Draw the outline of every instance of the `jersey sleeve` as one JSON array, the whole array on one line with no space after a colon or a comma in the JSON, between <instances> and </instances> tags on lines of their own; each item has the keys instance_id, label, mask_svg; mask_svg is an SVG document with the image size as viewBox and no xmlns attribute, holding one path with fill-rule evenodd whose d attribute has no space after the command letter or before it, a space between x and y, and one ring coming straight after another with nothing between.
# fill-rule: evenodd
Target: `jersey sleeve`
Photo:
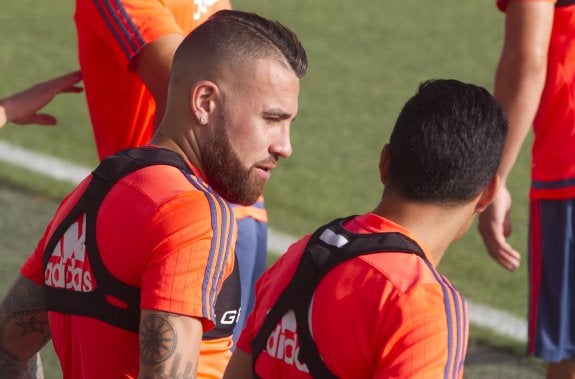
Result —
<instances>
[{"instance_id":1,"label":"jersey sleeve","mask_svg":"<svg viewBox=\"0 0 575 379\"><path fill-rule=\"evenodd\" d=\"M33 281L39 285L43 286L45 281L43 263L44 253L46 245L55 229L63 219L63 215L67 214L81 195L87 186L90 180L90 176L82 181L74 191L67 195L59 205L54 216L48 224L41 238L35 248L20 269L20 273L25 277Z\"/></svg>"},{"instance_id":2,"label":"jersey sleeve","mask_svg":"<svg viewBox=\"0 0 575 379\"><path fill-rule=\"evenodd\" d=\"M45 233L38 243L33 251L27 259L20 269L20 274L29 279L33 281L37 284L43 286L44 284L43 256L45 248L46 239L49 231L51 228L52 221L46 229Z\"/></svg>"},{"instance_id":3,"label":"jersey sleeve","mask_svg":"<svg viewBox=\"0 0 575 379\"><path fill-rule=\"evenodd\" d=\"M172 13L161 0L123 0L119 1L103 0L93 0L97 11L90 15L94 18L99 18L105 22L92 21L95 30L101 29L101 25L105 25L105 29L98 31L107 36L111 36L115 43L110 45L112 52L121 60L125 60L127 65L133 57L138 55L144 46L165 35L172 34L185 34L177 23ZM91 22L83 17L82 22Z\"/></svg>"},{"instance_id":4,"label":"jersey sleeve","mask_svg":"<svg viewBox=\"0 0 575 379\"><path fill-rule=\"evenodd\" d=\"M233 252L236 236L236 225L230 207L220 198L208 192L197 191L181 194L162 205L157 211L145 233L143 246L148 247L151 252L144 262L141 287L141 307L201 318L204 324L204 331L213 328L215 300L225 278L231 273L233 266Z\"/></svg>"},{"instance_id":5,"label":"jersey sleeve","mask_svg":"<svg viewBox=\"0 0 575 379\"><path fill-rule=\"evenodd\" d=\"M375 378L407 377L463 378L463 365L467 347L468 330L467 307L460 294L455 291L451 285L446 283L446 287L440 288L435 284L422 284L414 287L386 306L385 313L382 323L386 325L381 341L387 341L381 350L381 357L376 372Z\"/></svg>"}]
</instances>

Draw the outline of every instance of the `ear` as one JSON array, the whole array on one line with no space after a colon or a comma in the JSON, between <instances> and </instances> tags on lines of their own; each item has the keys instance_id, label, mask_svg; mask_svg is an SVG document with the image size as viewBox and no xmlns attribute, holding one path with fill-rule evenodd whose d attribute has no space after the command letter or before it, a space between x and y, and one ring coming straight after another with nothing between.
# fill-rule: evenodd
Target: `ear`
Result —
<instances>
[{"instance_id":1,"label":"ear","mask_svg":"<svg viewBox=\"0 0 575 379\"><path fill-rule=\"evenodd\" d=\"M219 90L216 84L210 81L201 81L196 83L192 90L191 101L191 106L192 112L195 116L199 124L205 125L209 123L210 116L212 115L216 106L216 101L219 95Z\"/></svg>"},{"instance_id":2,"label":"ear","mask_svg":"<svg viewBox=\"0 0 575 379\"><path fill-rule=\"evenodd\" d=\"M484 211L490 204L493 200L499 188L501 180L499 175L495 175L484 189L480 195L477 203L475 209L476 213L480 213Z\"/></svg>"},{"instance_id":3,"label":"ear","mask_svg":"<svg viewBox=\"0 0 575 379\"><path fill-rule=\"evenodd\" d=\"M382 184L386 185L388 178L390 159L390 157L389 144L385 144L381 152L379 165L380 177Z\"/></svg>"}]
</instances>

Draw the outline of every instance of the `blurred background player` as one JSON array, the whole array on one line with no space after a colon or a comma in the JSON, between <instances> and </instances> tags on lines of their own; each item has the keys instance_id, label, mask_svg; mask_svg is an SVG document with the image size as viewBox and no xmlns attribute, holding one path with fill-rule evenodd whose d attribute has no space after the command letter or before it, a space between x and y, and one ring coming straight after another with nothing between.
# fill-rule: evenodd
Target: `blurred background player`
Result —
<instances>
[{"instance_id":1,"label":"blurred background player","mask_svg":"<svg viewBox=\"0 0 575 379\"><path fill-rule=\"evenodd\" d=\"M224 375L228 379L270 378L462 378L468 338L468 316L465 301L451 283L435 270L449 245L467 231L477 213L482 212L492 200L499 183L496 173L507 130L507 124L502 108L486 89L452 80L438 80L423 83L416 94L406 103L397 120L388 144L383 147L379 164L379 175L385 187L380 202L372 212L338 221L338 225L297 241L261 278L256 285L256 303ZM324 269L319 262L331 261L337 255L349 254L357 244L367 245L372 253L353 257L336 265L322 277L316 274ZM382 236L388 232L401 241L393 246L385 242L390 235ZM280 312L275 312L275 304L288 305ZM407 247L418 249L417 254L406 253ZM304 299L311 299L308 309ZM298 275L303 271L312 275Z\"/></svg>"},{"instance_id":2,"label":"blurred background player","mask_svg":"<svg viewBox=\"0 0 575 379\"><path fill-rule=\"evenodd\" d=\"M33 124L46 125L55 125L57 120L54 116L47 114L38 112L51 101L57 94L69 92L75 93L83 91L81 87L76 84L82 79L79 71L69 73L35 85L27 89L0 100L0 128L4 126L9 122L21 125Z\"/></svg>"},{"instance_id":3,"label":"blurred background player","mask_svg":"<svg viewBox=\"0 0 575 379\"><path fill-rule=\"evenodd\" d=\"M569 0L499 0L496 5L505 12L505 41L496 74L494 94L503 105L509 120L509 136L505 147L499 172L503 184L492 205L481 215L479 228L489 254L506 269L513 270L519 266L520 255L505 239L512 232L510 216L511 200L506 182L530 127L534 127L530 198L529 265L530 275L528 352L548 361L548 378L575 378L575 304L572 300L575 280L575 183L575 1Z\"/></svg>"},{"instance_id":4,"label":"blurred background player","mask_svg":"<svg viewBox=\"0 0 575 379\"><path fill-rule=\"evenodd\" d=\"M175 50L186 35L220 9L230 9L231 5L228 0L121 0L117 1L103 0L89 1L77 0L75 15L78 40L79 59L85 86L92 127L100 159L126 148L144 145L149 142L155 127L162 119L165 107L169 75ZM242 310L233 317L238 323L234 330L235 339L244 322L241 314L246 314L253 301L253 286L265 267L267 248L267 215L262 197L253 206L234 206L234 212L238 221L238 243L236 254L241 285L227 284L231 287L241 287L242 297ZM229 280L237 280L238 275L234 275ZM232 308L222 305L227 311Z\"/></svg>"}]
</instances>

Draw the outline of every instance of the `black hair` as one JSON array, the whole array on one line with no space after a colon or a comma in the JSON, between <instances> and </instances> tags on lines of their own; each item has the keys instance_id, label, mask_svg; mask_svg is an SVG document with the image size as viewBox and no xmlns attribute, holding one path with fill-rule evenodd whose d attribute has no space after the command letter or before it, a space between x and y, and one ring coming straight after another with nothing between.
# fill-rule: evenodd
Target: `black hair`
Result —
<instances>
[{"instance_id":1,"label":"black hair","mask_svg":"<svg viewBox=\"0 0 575 379\"><path fill-rule=\"evenodd\" d=\"M387 186L399 191L406 199L424 202L436 202L451 205L470 200L480 193L496 173L507 133L507 119L501 106L485 88L455 80L431 80L420 84L418 91L404 106L399 115L390 139L390 164Z\"/></svg>"}]
</instances>

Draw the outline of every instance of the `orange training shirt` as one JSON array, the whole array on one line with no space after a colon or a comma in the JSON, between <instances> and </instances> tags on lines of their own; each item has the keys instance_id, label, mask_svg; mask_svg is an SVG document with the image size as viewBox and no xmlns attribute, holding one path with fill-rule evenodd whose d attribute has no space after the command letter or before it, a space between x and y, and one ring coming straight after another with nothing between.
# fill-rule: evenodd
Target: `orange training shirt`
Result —
<instances>
[{"instance_id":1,"label":"orange training shirt","mask_svg":"<svg viewBox=\"0 0 575 379\"><path fill-rule=\"evenodd\" d=\"M236 235L235 219L228 204L210 189L201 178L185 174L172 166L150 166L130 174L118 181L103 200L97 219L96 238L101 258L109 272L127 284L141 288L141 308L163 311L200 318L206 332L214 326L214 304L223 280L231 273ZM139 365L139 335L92 318L49 312L53 344L60 360L65 378L136 378ZM82 249L84 222L82 217L66 232L52 254L45 273L42 264L44 246L57 226L79 198L87 186L89 177L63 201L36 248L21 270L22 274L41 285L59 285L85 291L97 286ZM231 337L202 342L198 378L214 378L222 375L230 353Z\"/></svg>"},{"instance_id":2,"label":"orange training shirt","mask_svg":"<svg viewBox=\"0 0 575 379\"><path fill-rule=\"evenodd\" d=\"M431 263L427 263L416 255L403 253L384 253L361 256L344 262L332 269L321 281L314 295L309 317L312 334L325 364L338 378L461 378L467 346L468 330L468 311L464 300L450 282L435 270L430 255L425 253ZM257 284L255 307L238 342L238 349L251 353L251 342L269 310L294 273L309 236L294 244L262 277ZM297 358L299 347L293 313L287 313L268 339L266 349L260 355L256 363L256 373L263 378L310 378L306 367ZM405 228L370 213L355 218L344 226L351 232L362 233L398 231L417 241Z\"/></svg>"}]
</instances>

